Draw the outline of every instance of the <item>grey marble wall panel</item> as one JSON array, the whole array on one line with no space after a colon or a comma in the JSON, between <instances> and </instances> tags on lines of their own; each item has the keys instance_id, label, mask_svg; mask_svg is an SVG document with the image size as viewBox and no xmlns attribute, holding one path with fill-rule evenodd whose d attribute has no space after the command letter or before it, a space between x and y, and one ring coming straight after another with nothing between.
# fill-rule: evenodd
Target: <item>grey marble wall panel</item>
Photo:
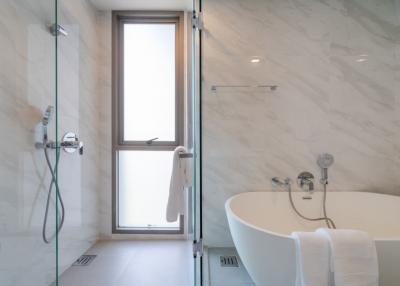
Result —
<instances>
[{"instance_id":1,"label":"grey marble wall panel","mask_svg":"<svg viewBox=\"0 0 400 286\"><path fill-rule=\"evenodd\" d=\"M235 194L242 192L271 190L270 178L274 176L290 177L294 181L299 172L307 169L319 177L320 172L315 160L320 152L331 152L337 160L330 170L329 189L337 191L363 191L400 194L399 53L399 1L359 0L251 0L247 1L231 0L206 0L204 4L204 109L203 113L204 157L204 223L206 244L213 246L232 246L224 210L224 201ZM258 88L225 88L212 91L211 85L244 85L255 86L261 84L275 84L280 87L274 92ZM254 57L260 58L262 62L254 64L249 62Z\"/></svg>"}]
</instances>

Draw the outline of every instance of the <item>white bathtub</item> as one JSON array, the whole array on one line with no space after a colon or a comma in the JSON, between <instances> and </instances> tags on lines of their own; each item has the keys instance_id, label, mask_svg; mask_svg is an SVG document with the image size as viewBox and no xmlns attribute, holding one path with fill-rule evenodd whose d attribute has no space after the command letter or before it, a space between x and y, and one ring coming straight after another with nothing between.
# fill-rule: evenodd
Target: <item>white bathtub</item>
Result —
<instances>
[{"instance_id":1,"label":"white bathtub","mask_svg":"<svg viewBox=\"0 0 400 286\"><path fill-rule=\"evenodd\" d=\"M320 227L325 227L324 223L305 221L297 216L291 209L287 192L258 192L242 193L231 198L227 201L225 206L231 233L239 255L249 274L258 286L294 286L296 275L295 259L296 255L294 241L289 235L294 231L312 231ZM363 230L368 232L374 237L377 247L379 262L380 286L400 286L400 197L370 193L356 192L328 192L327 207L329 216L333 218L338 228L347 228ZM312 200L305 200L301 198L306 194L302 192L294 192L293 197L298 208L306 215L313 217L321 214L321 206L322 192L315 193Z\"/></svg>"}]
</instances>

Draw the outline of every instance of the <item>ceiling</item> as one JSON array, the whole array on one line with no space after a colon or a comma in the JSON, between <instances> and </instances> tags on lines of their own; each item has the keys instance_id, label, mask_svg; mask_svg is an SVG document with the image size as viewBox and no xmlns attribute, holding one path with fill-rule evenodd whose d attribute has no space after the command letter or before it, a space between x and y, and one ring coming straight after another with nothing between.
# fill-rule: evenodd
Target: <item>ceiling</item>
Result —
<instances>
[{"instance_id":1,"label":"ceiling","mask_svg":"<svg viewBox=\"0 0 400 286\"><path fill-rule=\"evenodd\" d=\"M90 0L98 9L103 10L192 10L192 4L193 0Z\"/></svg>"}]
</instances>

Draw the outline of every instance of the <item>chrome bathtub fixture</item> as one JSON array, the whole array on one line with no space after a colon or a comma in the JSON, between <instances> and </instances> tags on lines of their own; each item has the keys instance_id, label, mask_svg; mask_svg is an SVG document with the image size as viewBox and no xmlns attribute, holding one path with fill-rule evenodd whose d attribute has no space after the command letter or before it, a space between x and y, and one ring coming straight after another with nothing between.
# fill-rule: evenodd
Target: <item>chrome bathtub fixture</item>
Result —
<instances>
[{"instance_id":1,"label":"chrome bathtub fixture","mask_svg":"<svg viewBox=\"0 0 400 286\"><path fill-rule=\"evenodd\" d=\"M313 192L314 190L314 176L313 174L309 172L303 171L298 175L297 180L298 185L300 186L302 190L309 192Z\"/></svg>"},{"instance_id":2,"label":"chrome bathtub fixture","mask_svg":"<svg viewBox=\"0 0 400 286\"><path fill-rule=\"evenodd\" d=\"M286 178L283 180L277 177L273 177L271 180L271 183L273 187L285 187L289 185L290 185L290 179L288 178Z\"/></svg>"},{"instance_id":3,"label":"chrome bathtub fixture","mask_svg":"<svg viewBox=\"0 0 400 286\"><path fill-rule=\"evenodd\" d=\"M325 221L328 228L336 228L335 224L333 220L327 216L326 207L326 184L325 186L323 196L323 204L324 216L322 217L311 218L302 214L297 208L293 199L292 189L291 186L291 182L289 178L282 180L277 177L272 177L271 182L273 187L282 187L286 188L289 196L289 201L292 208L295 213L300 217L306 220L311 221ZM314 177L311 173L307 172L303 172L299 174L297 181L300 186L301 186L304 191L305 188L308 192L312 192L314 189ZM310 200L312 196L307 196L302 198L305 200Z\"/></svg>"},{"instance_id":4,"label":"chrome bathtub fixture","mask_svg":"<svg viewBox=\"0 0 400 286\"><path fill-rule=\"evenodd\" d=\"M323 214L325 218L327 218L326 222L328 226L328 228L336 228L335 224L333 220L328 220L326 205L327 195L328 173L328 168L333 165L334 161L334 159L333 155L327 153L323 153L318 156L317 161L318 166L321 168L321 177L320 182L323 186L323 190L324 194L323 199Z\"/></svg>"},{"instance_id":5,"label":"chrome bathtub fixture","mask_svg":"<svg viewBox=\"0 0 400 286\"><path fill-rule=\"evenodd\" d=\"M61 35L64 36L68 36L68 32L60 25L55 24L51 25L49 29L50 29L50 31L53 36L57 36Z\"/></svg>"},{"instance_id":6,"label":"chrome bathtub fixture","mask_svg":"<svg viewBox=\"0 0 400 286\"><path fill-rule=\"evenodd\" d=\"M322 153L324 154L319 155L317 161L318 166L321 168L321 176L320 183L324 185L328 184L328 168L334 163L334 159L333 155L326 153Z\"/></svg>"}]
</instances>

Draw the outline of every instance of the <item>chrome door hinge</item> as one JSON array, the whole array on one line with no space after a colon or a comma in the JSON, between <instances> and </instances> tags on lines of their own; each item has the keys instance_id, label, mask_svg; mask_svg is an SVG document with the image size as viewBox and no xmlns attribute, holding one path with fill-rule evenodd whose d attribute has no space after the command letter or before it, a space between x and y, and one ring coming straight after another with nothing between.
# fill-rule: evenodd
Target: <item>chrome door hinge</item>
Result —
<instances>
[{"instance_id":1,"label":"chrome door hinge","mask_svg":"<svg viewBox=\"0 0 400 286\"><path fill-rule=\"evenodd\" d=\"M201 257L202 257L204 252L203 241L201 238L199 241L195 240L193 243L193 254L194 258Z\"/></svg>"},{"instance_id":2,"label":"chrome door hinge","mask_svg":"<svg viewBox=\"0 0 400 286\"><path fill-rule=\"evenodd\" d=\"M202 13L194 13L193 15L192 22L193 28L200 30L203 30L204 26L203 17Z\"/></svg>"}]
</instances>

